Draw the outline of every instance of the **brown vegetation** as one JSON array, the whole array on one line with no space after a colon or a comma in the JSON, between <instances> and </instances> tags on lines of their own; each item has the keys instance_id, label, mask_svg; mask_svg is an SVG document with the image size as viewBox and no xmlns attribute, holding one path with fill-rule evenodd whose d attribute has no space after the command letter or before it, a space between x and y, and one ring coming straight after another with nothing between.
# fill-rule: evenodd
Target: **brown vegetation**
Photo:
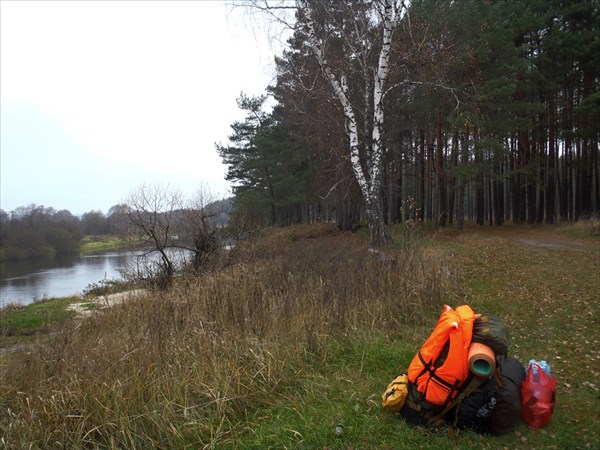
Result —
<instances>
[{"instance_id":1,"label":"brown vegetation","mask_svg":"<svg viewBox=\"0 0 600 450\"><path fill-rule=\"evenodd\" d=\"M2 441L5 446L64 447L181 447L194 441L194 449L219 442L235 425L227 421L270 402L276 394L294 381L307 364L319 364L328 357L330 338L340 338L375 327L398 330L410 323L425 323L453 291L450 274L442 258L431 250L414 250L382 256L370 254L361 237L336 232L333 226L298 228L275 232L259 242L236 249L228 266L209 275L179 280L171 290L149 294L98 312L63 329L48 345L41 345L25 357L11 360L2 370Z\"/></svg>"}]
</instances>

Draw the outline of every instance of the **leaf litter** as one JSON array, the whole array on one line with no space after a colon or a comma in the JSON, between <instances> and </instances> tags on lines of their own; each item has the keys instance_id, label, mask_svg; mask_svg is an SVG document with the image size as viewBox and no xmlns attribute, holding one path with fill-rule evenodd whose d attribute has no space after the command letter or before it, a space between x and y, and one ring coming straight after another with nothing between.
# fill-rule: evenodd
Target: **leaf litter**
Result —
<instances>
[{"instance_id":1,"label":"leaf litter","mask_svg":"<svg viewBox=\"0 0 600 450\"><path fill-rule=\"evenodd\" d=\"M452 253L454 264L465 290L465 296L473 307L501 317L510 328L512 344L509 352L525 365L530 359L545 360L551 364L552 374L558 378L557 404L554 416L544 433L536 433L545 438L538 444L549 445L553 440L546 432L559 435L567 426L580 440L581 448L589 448L600 444L597 424L600 417L600 404L598 397L600 382L600 347L598 337L600 333L600 254L598 241L581 242L562 237L558 238L550 232L508 226L503 229L490 228L487 235L478 234L476 239L463 238L463 251Z\"/></svg>"}]
</instances>

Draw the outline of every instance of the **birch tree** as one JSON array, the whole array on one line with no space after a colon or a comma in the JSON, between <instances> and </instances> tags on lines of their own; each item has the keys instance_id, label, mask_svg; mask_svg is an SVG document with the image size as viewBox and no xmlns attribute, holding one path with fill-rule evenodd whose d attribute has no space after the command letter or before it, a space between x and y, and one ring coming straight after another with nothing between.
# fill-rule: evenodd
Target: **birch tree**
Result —
<instances>
[{"instance_id":1,"label":"birch tree","mask_svg":"<svg viewBox=\"0 0 600 450\"><path fill-rule=\"evenodd\" d=\"M389 243L390 238L386 230L382 213L381 192L384 146L383 136L384 124L384 98L389 89L387 81L390 68L390 54L394 32L405 14L406 7L403 1L393 0L356 1L298 0L293 4L297 19L292 29L306 34L306 44L317 61L343 111L348 144L348 155L354 175L363 195L372 246L378 247ZM289 7L290 2L274 2L254 0L251 5L286 23L280 12Z\"/></svg>"}]
</instances>

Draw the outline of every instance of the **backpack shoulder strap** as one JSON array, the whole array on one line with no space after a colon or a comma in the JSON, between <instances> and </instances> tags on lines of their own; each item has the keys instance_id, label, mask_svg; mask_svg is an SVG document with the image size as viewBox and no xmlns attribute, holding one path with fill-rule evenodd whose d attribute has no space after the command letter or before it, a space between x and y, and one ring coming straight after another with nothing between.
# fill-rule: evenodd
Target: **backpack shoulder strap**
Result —
<instances>
[{"instance_id":1,"label":"backpack shoulder strap","mask_svg":"<svg viewBox=\"0 0 600 450\"><path fill-rule=\"evenodd\" d=\"M497 369L495 373L495 377L497 382L498 389L503 389L506 387L506 383L503 374L502 375L498 369ZM514 381L512 382L516 385L518 383L514 383Z\"/></svg>"}]
</instances>

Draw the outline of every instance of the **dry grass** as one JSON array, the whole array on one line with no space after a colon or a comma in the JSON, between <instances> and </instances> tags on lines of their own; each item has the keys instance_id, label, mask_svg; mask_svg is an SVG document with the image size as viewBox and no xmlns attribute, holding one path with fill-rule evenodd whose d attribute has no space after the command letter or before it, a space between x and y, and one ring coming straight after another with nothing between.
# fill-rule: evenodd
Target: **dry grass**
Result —
<instances>
[{"instance_id":1,"label":"dry grass","mask_svg":"<svg viewBox=\"0 0 600 450\"><path fill-rule=\"evenodd\" d=\"M600 215L595 216L592 216L585 220L580 220L573 223L564 223L559 226L559 232L575 237L592 238L600 239Z\"/></svg>"},{"instance_id":2,"label":"dry grass","mask_svg":"<svg viewBox=\"0 0 600 450\"><path fill-rule=\"evenodd\" d=\"M236 249L227 268L201 277L180 280L169 293L150 293L111 308L96 311L87 319L70 323L47 345L43 345L2 367L0 441L4 448L197 448L218 446L245 424L234 420L271 402L275 394L293 385L304 370L326 359L333 339L373 327L396 330L410 324L430 323L455 287L443 258L432 250L413 250L372 256L359 236L336 233L330 226L309 229L300 227L284 232L278 230L260 241Z\"/></svg>"}]
</instances>

